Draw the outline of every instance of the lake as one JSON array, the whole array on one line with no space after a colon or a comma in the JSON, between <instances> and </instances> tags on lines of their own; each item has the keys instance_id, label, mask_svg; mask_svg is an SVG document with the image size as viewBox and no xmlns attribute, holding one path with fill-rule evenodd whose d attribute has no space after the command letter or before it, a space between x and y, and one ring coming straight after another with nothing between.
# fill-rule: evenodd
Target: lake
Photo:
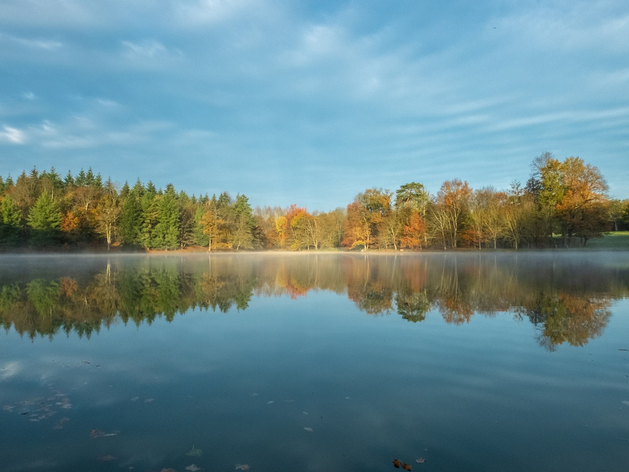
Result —
<instances>
[{"instance_id":1,"label":"lake","mask_svg":"<svg viewBox=\"0 0 629 472\"><path fill-rule=\"evenodd\" d=\"M626 471L629 455L629 253L578 252L514 253L450 254L256 254L85 256L0 256L0 322L6 331L0 337L0 468L3 472L22 471L314 471L387 471L405 462L415 471Z\"/></svg>"}]
</instances>

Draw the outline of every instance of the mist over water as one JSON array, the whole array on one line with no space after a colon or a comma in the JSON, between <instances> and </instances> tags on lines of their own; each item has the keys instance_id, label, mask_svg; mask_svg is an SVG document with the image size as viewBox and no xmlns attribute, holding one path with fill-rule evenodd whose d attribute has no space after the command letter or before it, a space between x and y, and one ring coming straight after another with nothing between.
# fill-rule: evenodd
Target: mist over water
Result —
<instances>
[{"instance_id":1,"label":"mist over water","mask_svg":"<svg viewBox=\"0 0 629 472\"><path fill-rule=\"evenodd\" d=\"M206 470L233 470L239 464L254 470L386 470L396 458L421 470L624 470L629 456L629 258L626 253L530 253L324 254L257 254L86 256L0 256L0 321L6 332L0 338L0 435L9 440L0 452L0 461L9 470L187 470L193 464Z\"/></svg>"}]
</instances>

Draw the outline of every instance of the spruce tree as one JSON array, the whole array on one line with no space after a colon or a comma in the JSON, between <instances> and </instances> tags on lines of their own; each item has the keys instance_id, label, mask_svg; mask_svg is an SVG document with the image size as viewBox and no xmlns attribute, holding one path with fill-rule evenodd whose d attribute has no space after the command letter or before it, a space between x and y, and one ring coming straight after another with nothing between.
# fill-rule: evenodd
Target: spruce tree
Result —
<instances>
[{"instance_id":1,"label":"spruce tree","mask_svg":"<svg viewBox=\"0 0 629 472\"><path fill-rule=\"evenodd\" d=\"M29 212L27 219L28 225L31 229L31 243L36 246L43 246L53 244L59 241L61 221L61 214L56 204L48 192L44 192L40 196Z\"/></svg>"},{"instance_id":2,"label":"spruce tree","mask_svg":"<svg viewBox=\"0 0 629 472\"><path fill-rule=\"evenodd\" d=\"M173 186L170 183L163 194L159 198L157 204L157 221L153 233L152 241L155 248L162 249L175 249L179 247L180 221L181 214L175 191Z\"/></svg>"},{"instance_id":3,"label":"spruce tree","mask_svg":"<svg viewBox=\"0 0 629 472\"><path fill-rule=\"evenodd\" d=\"M12 247L17 245L20 239L21 213L18 207L10 196L6 196L0 204L0 246L7 247Z\"/></svg>"}]
</instances>

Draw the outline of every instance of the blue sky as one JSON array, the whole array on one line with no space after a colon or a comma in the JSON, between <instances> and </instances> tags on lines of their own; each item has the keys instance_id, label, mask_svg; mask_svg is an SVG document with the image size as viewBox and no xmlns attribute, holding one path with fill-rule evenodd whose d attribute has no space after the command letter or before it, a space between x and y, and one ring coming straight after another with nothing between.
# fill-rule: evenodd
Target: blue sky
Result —
<instances>
[{"instance_id":1,"label":"blue sky","mask_svg":"<svg viewBox=\"0 0 629 472\"><path fill-rule=\"evenodd\" d=\"M169 183L190 193L245 193L253 205L300 205L312 210L328 210L348 204L358 192L377 186L393 190L410 181L421 182L434 194L444 180L459 178L478 188L490 185L503 190L514 180L527 181L533 158L548 150L560 159L576 155L599 168L609 183L611 196L629 198L629 4L626 0L598 1L487 1L365 0L361 1L215 0L1 0L0 5L0 174L17 176L22 170L56 168L60 173L90 167L118 183L152 180L159 188Z\"/></svg>"}]
</instances>

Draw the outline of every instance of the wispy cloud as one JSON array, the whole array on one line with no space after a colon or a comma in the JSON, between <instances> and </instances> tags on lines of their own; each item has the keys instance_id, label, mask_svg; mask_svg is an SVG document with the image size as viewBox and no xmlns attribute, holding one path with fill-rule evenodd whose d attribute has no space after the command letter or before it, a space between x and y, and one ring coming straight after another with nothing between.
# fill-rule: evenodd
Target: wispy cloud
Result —
<instances>
[{"instance_id":1,"label":"wispy cloud","mask_svg":"<svg viewBox=\"0 0 629 472\"><path fill-rule=\"evenodd\" d=\"M28 48L41 49L49 51L55 50L63 47L63 43L55 40L45 39L37 38L39 39L26 38L5 34L0 33L0 40L8 41Z\"/></svg>"},{"instance_id":2,"label":"wispy cloud","mask_svg":"<svg viewBox=\"0 0 629 472\"><path fill-rule=\"evenodd\" d=\"M0 131L0 143L18 144L24 144L26 140L26 135L22 130L12 127L8 126L4 126Z\"/></svg>"},{"instance_id":3,"label":"wispy cloud","mask_svg":"<svg viewBox=\"0 0 629 472\"><path fill-rule=\"evenodd\" d=\"M125 49L125 55L132 58L140 56L141 57L151 58L168 53L166 48L161 42L148 40L140 42L122 41L122 44Z\"/></svg>"}]
</instances>

